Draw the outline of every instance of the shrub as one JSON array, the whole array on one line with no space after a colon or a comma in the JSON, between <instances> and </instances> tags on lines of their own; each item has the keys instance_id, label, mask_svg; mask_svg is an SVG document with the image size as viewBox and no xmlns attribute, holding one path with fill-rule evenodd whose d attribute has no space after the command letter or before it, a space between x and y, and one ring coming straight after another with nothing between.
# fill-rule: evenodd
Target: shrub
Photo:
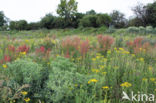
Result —
<instances>
[{"instance_id":1,"label":"shrub","mask_svg":"<svg viewBox=\"0 0 156 103\"><path fill-rule=\"evenodd\" d=\"M69 58L69 57L73 56L71 57L76 57L82 55L80 56L85 56L89 50L90 46L89 44L89 40L82 40L78 37L76 36L74 37L69 37L65 38L62 42L62 46L61 44L62 48L63 52L64 50L65 56L65 57Z\"/></svg>"},{"instance_id":2,"label":"shrub","mask_svg":"<svg viewBox=\"0 0 156 103\"><path fill-rule=\"evenodd\" d=\"M19 84L21 85L26 84L30 84L32 86L33 90L34 91L37 86L40 86L41 80L41 74L42 66L37 64L38 63L35 63L31 60L27 59L21 60L20 59L15 61L11 63L9 63L7 64L8 68L4 71L7 76L13 81L14 81ZM36 83L36 87L33 87L34 83Z\"/></svg>"},{"instance_id":3,"label":"shrub","mask_svg":"<svg viewBox=\"0 0 156 103\"><path fill-rule=\"evenodd\" d=\"M71 63L68 59L61 57L57 57L55 61L54 61L50 64L51 70L50 75L49 73L49 78L47 82L47 88L49 92L48 92L46 96L47 96L48 100L49 98L51 102L72 102L72 100L75 99L70 97L74 96L73 92L75 84L78 84L83 83L84 79L85 80L83 76L81 74L77 73L76 72L77 69L76 68L75 64Z\"/></svg>"},{"instance_id":4,"label":"shrub","mask_svg":"<svg viewBox=\"0 0 156 103\"><path fill-rule=\"evenodd\" d=\"M97 22L96 24L97 16L95 15L87 15L83 17L80 21L80 26L85 27L98 27Z\"/></svg>"},{"instance_id":5,"label":"shrub","mask_svg":"<svg viewBox=\"0 0 156 103\"><path fill-rule=\"evenodd\" d=\"M111 22L112 21L110 16L107 14L98 14L97 16L96 23L98 26L98 27L102 26L106 26L109 27L109 25Z\"/></svg>"},{"instance_id":6,"label":"shrub","mask_svg":"<svg viewBox=\"0 0 156 103\"><path fill-rule=\"evenodd\" d=\"M110 36L108 36L98 35L97 37L99 45L100 52L103 52L104 53L111 48L111 47L114 42L114 38Z\"/></svg>"},{"instance_id":7,"label":"shrub","mask_svg":"<svg viewBox=\"0 0 156 103\"><path fill-rule=\"evenodd\" d=\"M128 27L127 31L130 33L138 33L139 31L140 30L136 27Z\"/></svg>"},{"instance_id":8,"label":"shrub","mask_svg":"<svg viewBox=\"0 0 156 103\"><path fill-rule=\"evenodd\" d=\"M146 29L142 26L140 26L139 29L139 33L144 34L146 34Z\"/></svg>"},{"instance_id":9,"label":"shrub","mask_svg":"<svg viewBox=\"0 0 156 103\"><path fill-rule=\"evenodd\" d=\"M153 33L153 27L151 26L147 26L146 29L146 33Z\"/></svg>"}]
</instances>

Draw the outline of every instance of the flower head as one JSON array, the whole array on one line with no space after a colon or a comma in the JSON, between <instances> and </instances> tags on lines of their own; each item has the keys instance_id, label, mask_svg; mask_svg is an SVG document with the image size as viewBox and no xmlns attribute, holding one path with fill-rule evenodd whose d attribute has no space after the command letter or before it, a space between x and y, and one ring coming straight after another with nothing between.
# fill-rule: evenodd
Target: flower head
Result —
<instances>
[{"instance_id":1,"label":"flower head","mask_svg":"<svg viewBox=\"0 0 156 103\"><path fill-rule=\"evenodd\" d=\"M3 68L7 68L7 65L5 64L3 64Z\"/></svg>"},{"instance_id":2,"label":"flower head","mask_svg":"<svg viewBox=\"0 0 156 103\"><path fill-rule=\"evenodd\" d=\"M30 100L30 98L24 98L25 103L26 102L29 102Z\"/></svg>"},{"instance_id":3,"label":"flower head","mask_svg":"<svg viewBox=\"0 0 156 103\"><path fill-rule=\"evenodd\" d=\"M23 95L27 95L29 93L25 91L22 91L21 94Z\"/></svg>"},{"instance_id":4,"label":"flower head","mask_svg":"<svg viewBox=\"0 0 156 103\"><path fill-rule=\"evenodd\" d=\"M131 83L125 82L123 83L119 86L126 87L131 87L133 85Z\"/></svg>"},{"instance_id":5,"label":"flower head","mask_svg":"<svg viewBox=\"0 0 156 103\"><path fill-rule=\"evenodd\" d=\"M91 79L88 81L88 85L89 84L93 82L94 83L98 82L99 81L95 79Z\"/></svg>"}]
</instances>

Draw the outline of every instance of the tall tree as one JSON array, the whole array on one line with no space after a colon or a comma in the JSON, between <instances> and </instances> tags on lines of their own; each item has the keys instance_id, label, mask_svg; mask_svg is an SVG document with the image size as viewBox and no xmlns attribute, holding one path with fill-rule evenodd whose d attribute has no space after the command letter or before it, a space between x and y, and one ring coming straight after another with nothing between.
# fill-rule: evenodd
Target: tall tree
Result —
<instances>
[{"instance_id":1,"label":"tall tree","mask_svg":"<svg viewBox=\"0 0 156 103\"><path fill-rule=\"evenodd\" d=\"M126 26L126 21L127 21L124 14L116 10L114 10L110 15L112 19L112 23L111 24L117 28L122 28Z\"/></svg>"},{"instance_id":2,"label":"tall tree","mask_svg":"<svg viewBox=\"0 0 156 103\"><path fill-rule=\"evenodd\" d=\"M7 21L6 22L6 18L3 12L1 10L0 12L0 27L4 26Z\"/></svg>"},{"instance_id":3,"label":"tall tree","mask_svg":"<svg viewBox=\"0 0 156 103\"><path fill-rule=\"evenodd\" d=\"M146 6L141 3L139 3L134 7L133 6L132 10L134 13L136 17L135 16L136 19L142 21L139 23L142 23L138 25L146 26L147 24L147 19L146 10Z\"/></svg>"},{"instance_id":4,"label":"tall tree","mask_svg":"<svg viewBox=\"0 0 156 103\"><path fill-rule=\"evenodd\" d=\"M72 20L72 16L74 16L77 12L77 8L78 2L77 2L74 0L60 0L60 4L58 6L57 10L57 14L58 14L65 19L65 20L68 26L70 24Z\"/></svg>"},{"instance_id":5,"label":"tall tree","mask_svg":"<svg viewBox=\"0 0 156 103\"><path fill-rule=\"evenodd\" d=\"M156 27L156 0L155 2L147 5L146 8L146 13L148 25L150 25Z\"/></svg>"}]
</instances>

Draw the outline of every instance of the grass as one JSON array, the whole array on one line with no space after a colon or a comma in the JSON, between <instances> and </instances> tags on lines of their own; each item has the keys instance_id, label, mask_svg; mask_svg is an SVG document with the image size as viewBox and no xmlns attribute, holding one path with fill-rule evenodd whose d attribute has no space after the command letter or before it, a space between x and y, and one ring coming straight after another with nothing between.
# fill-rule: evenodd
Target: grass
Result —
<instances>
[{"instance_id":1,"label":"grass","mask_svg":"<svg viewBox=\"0 0 156 103\"><path fill-rule=\"evenodd\" d=\"M156 93L156 45L156 38L155 34L135 34L127 33L125 29L116 30L112 33L100 28L80 28L78 29L62 29L46 30L24 31L1 31L0 34L0 102L15 102L19 103L23 102L38 103L47 103L51 102L56 103L127 103L131 101L127 100L123 100L123 91L128 94L132 102L131 95L132 91L138 96L133 102L151 102L154 98L149 94L155 95ZM141 94L148 94L142 98L141 99Z\"/></svg>"}]
</instances>

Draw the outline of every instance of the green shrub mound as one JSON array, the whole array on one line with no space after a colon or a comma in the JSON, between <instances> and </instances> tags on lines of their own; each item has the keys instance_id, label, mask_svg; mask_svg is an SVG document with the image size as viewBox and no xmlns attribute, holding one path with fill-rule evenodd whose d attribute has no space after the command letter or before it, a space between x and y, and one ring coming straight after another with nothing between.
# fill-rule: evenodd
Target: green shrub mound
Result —
<instances>
[{"instance_id":1,"label":"green shrub mound","mask_svg":"<svg viewBox=\"0 0 156 103\"><path fill-rule=\"evenodd\" d=\"M83 75L80 74L76 72L76 66L67 59L66 59L62 57L58 57L56 60L51 63L50 68L51 66L51 71L49 75L49 80L47 80L47 85L48 91L46 96L48 97L51 102L55 102L56 103L61 101L64 102L68 102L68 103L73 101L75 99L70 97L74 97L74 88L75 84L81 83L85 80L83 76ZM72 99L69 99L70 98Z\"/></svg>"},{"instance_id":2,"label":"green shrub mound","mask_svg":"<svg viewBox=\"0 0 156 103\"><path fill-rule=\"evenodd\" d=\"M28 59L23 59L25 60L17 60L13 62L8 64L8 67L5 71L10 78L20 84L30 84L34 82L32 81L37 81L41 79L41 73L42 67L38 64L34 62L33 61Z\"/></svg>"}]
</instances>

